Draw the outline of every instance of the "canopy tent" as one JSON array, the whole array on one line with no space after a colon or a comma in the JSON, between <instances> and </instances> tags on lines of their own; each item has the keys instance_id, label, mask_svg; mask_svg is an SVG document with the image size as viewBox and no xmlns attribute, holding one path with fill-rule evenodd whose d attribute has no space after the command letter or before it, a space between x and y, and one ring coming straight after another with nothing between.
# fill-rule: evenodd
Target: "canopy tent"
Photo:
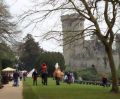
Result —
<instances>
[{"instance_id":1,"label":"canopy tent","mask_svg":"<svg viewBox=\"0 0 120 99\"><path fill-rule=\"evenodd\" d=\"M17 70L10 67L8 67L2 70L4 73L5 71L8 72L6 71L10 72L15 71Z\"/></svg>"},{"instance_id":2,"label":"canopy tent","mask_svg":"<svg viewBox=\"0 0 120 99\"><path fill-rule=\"evenodd\" d=\"M27 71L25 70L20 71L23 73L27 73Z\"/></svg>"},{"instance_id":3,"label":"canopy tent","mask_svg":"<svg viewBox=\"0 0 120 99\"><path fill-rule=\"evenodd\" d=\"M32 77L32 73L33 73L35 69L32 69L27 75L27 77Z\"/></svg>"}]
</instances>

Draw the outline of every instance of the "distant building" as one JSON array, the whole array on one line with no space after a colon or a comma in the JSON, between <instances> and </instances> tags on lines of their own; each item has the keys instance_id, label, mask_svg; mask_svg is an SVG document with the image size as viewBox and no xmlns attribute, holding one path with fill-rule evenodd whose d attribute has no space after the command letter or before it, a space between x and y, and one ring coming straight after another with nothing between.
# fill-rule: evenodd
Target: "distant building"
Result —
<instances>
[{"instance_id":1,"label":"distant building","mask_svg":"<svg viewBox=\"0 0 120 99\"><path fill-rule=\"evenodd\" d=\"M65 60L65 64L72 67L72 69L84 69L88 67L94 66L99 73L106 73L110 72L109 64L108 59L106 55L104 47L100 41L95 36L90 39L91 40L86 40L84 39L84 35L85 35L83 31L84 29L84 20L86 20L77 14L72 14L70 15L64 15L61 17L63 33L63 53ZM113 54L115 61L116 68L118 68L119 64L119 58L118 51L114 49ZM117 42L117 46L119 45Z\"/></svg>"}]
</instances>

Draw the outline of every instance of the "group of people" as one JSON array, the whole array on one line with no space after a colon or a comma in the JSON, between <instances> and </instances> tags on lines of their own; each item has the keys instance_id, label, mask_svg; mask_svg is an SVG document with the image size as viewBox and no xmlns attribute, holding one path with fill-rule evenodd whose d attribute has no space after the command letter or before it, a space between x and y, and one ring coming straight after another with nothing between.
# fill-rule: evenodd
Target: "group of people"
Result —
<instances>
[{"instance_id":1,"label":"group of people","mask_svg":"<svg viewBox=\"0 0 120 99\"><path fill-rule=\"evenodd\" d=\"M67 72L64 77L64 82L65 82L69 84L74 83L75 78L74 77L73 73L71 72Z\"/></svg>"},{"instance_id":2,"label":"group of people","mask_svg":"<svg viewBox=\"0 0 120 99\"><path fill-rule=\"evenodd\" d=\"M41 66L41 73L42 83L43 85L47 85L47 78L48 74L47 70L47 66L44 62ZM38 75L37 69L35 68L33 73L32 74L33 81L33 85L37 85L37 81Z\"/></svg>"},{"instance_id":3,"label":"group of people","mask_svg":"<svg viewBox=\"0 0 120 99\"><path fill-rule=\"evenodd\" d=\"M41 73L42 83L43 85L47 85L48 83L48 79L47 81L48 75L47 66L44 62L41 66L41 71L40 69ZM64 75L65 74L61 71L59 66L58 66L53 73L53 77L54 77L56 81L56 85L60 85L60 82ZM33 81L33 85L37 85L37 81L38 75L37 69L35 68L33 73L32 74Z\"/></svg>"},{"instance_id":4,"label":"group of people","mask_svg":"<svg viewBox=\"0 0 120 99\"><path fill-rule=\"evenodd\" d=\"M24 82L27 75L26 72L22 73L23 72L19 72L16 70L13 74L13 86L19 86L19 77L21 81L23 78Z\"/></svg>"},{"instance_id":5,"label":"group of people","mask_svg":"<svg viewBox=\"0 0 120 99\"><path fill-rule=\"evenodd\" d=\"M25 74L27 73L23 73L17 70L10 72L3 72L1 73L1 77L0 82L3 84L7 84L11 81L13 81L13 86L19 86L19 78L21 81L23 77L24 81L27 75Z\"/></svg>"}]
</instances>

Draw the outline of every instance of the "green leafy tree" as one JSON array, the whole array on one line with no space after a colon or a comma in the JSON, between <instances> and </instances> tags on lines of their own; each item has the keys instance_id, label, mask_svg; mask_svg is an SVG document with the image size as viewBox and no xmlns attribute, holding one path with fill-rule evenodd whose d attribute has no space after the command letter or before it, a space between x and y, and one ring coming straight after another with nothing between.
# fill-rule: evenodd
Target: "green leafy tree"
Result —
<instances>
[{"instance_id":1,"label":"green leafy tree","mask_svg":"<svg viewBox=\"0 0 120 99\"><path fill-rule=\"evenodd\" d=\"M20 46L20 51L19 49L20 53L20 61L22 64L21 63L22 67L23 68L29 71L32 69L36 66L36 63L37 57L40 55L38 54L43 52L43 51L39 46L38 42L35 42L35 41L31 34L28 34L24 39L25 42Z\"/></svg>"},{"instance_id":2,"label":"green leafy tree","mask_svg":"<svg viewBox=\"0 0 120 99\"><path fill-rule=\"evenodd\" d=\"M15 58L14 54L13 53L9 47L5 44L5 45L1 43L1 42L5 41L6 42L11 42L11 39L13 39L14 34L18 33L18 31L16 31L16 27L15 23L11 21L11 17L12 18L10 13L9 12L8 8L4 1L5 0L0 0L0 70L3 68L5 68L7 66L13 66Z\"/></svg>"},{"instance_id":3,"label":"green leafy tree","mask_svg":"<svg viewBox=\"0 0 120 99\"><path fill-rule=\"evenodd\" d=\"M16 28L16 24L12 21L12 17L9 11L9 7L5 4L4 0L0 0L0 64L1 66L6 65L5 67L8 65L6 64L10 65L10 62L12 67L13 61L15 59L13 53L10 48L10 46L9 48L5 43L6 43L8 44L9 41L11 45L11 40L13 40L13 36L15 36L14 34L18 33L17 29ZM4 43L1 42L6 42Z\"/></svg>"},{"instance_id":4,"label":"green leafy tree","mask_svg":"<svg viewBox=\"0 0 120 99\"><path fill-rule=\"evenodd\" d=\"M8 67L6 66L12 67L15 63L16 58L15 60L15 54L13 52L10 48L11 47L7 46L8 45L4 43L0 43L0 63L1 69Z\"/></svg>"},{"instance_id":5,"label":"green leafy tree","mask_svg":"<svg viewBox=\"0 0 120 99\"><path fill-rule=\"evenodd\" d=\"M42 63L46 63L47 65L49 76L52 76L55 69L55 64L58 63L59 63L59 65L62 71L63 70L65 69L65 63L64 58L62 54L58 52L45 52L41 54L39 54L39 55L37 63L39 67L39 71Z\"/></svg>"}]
</instances>

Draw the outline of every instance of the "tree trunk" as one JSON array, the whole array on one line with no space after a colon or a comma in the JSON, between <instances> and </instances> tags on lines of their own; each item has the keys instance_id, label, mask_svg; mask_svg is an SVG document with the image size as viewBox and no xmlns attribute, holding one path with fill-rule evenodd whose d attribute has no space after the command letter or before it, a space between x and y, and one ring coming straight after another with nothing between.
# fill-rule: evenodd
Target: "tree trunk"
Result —
<instances>
[{"instance_id":1,"label":"tree trunk","mask_svg":"<svg viewBox=\"0 0 120 99\"><path fill-rule=\"evenodd\" d=\"M120 49L119 51L119 69L120 67Z\"/></svg>"},{"instance_id":2,"label":"tree trunk","mask_svg":"<svg viewBox=\"0 0 120 99\"><path fill-rule=\"evenodd\" d=\"M112 76L112 87L111 92L117 93L119 90L119 89L117 85L117 79L116 68L114 62L112 51L112 47L111 46L107 46L106 48L106 52L108 56L109 62L110 67Z\"/></svg>"}]
</instances>

